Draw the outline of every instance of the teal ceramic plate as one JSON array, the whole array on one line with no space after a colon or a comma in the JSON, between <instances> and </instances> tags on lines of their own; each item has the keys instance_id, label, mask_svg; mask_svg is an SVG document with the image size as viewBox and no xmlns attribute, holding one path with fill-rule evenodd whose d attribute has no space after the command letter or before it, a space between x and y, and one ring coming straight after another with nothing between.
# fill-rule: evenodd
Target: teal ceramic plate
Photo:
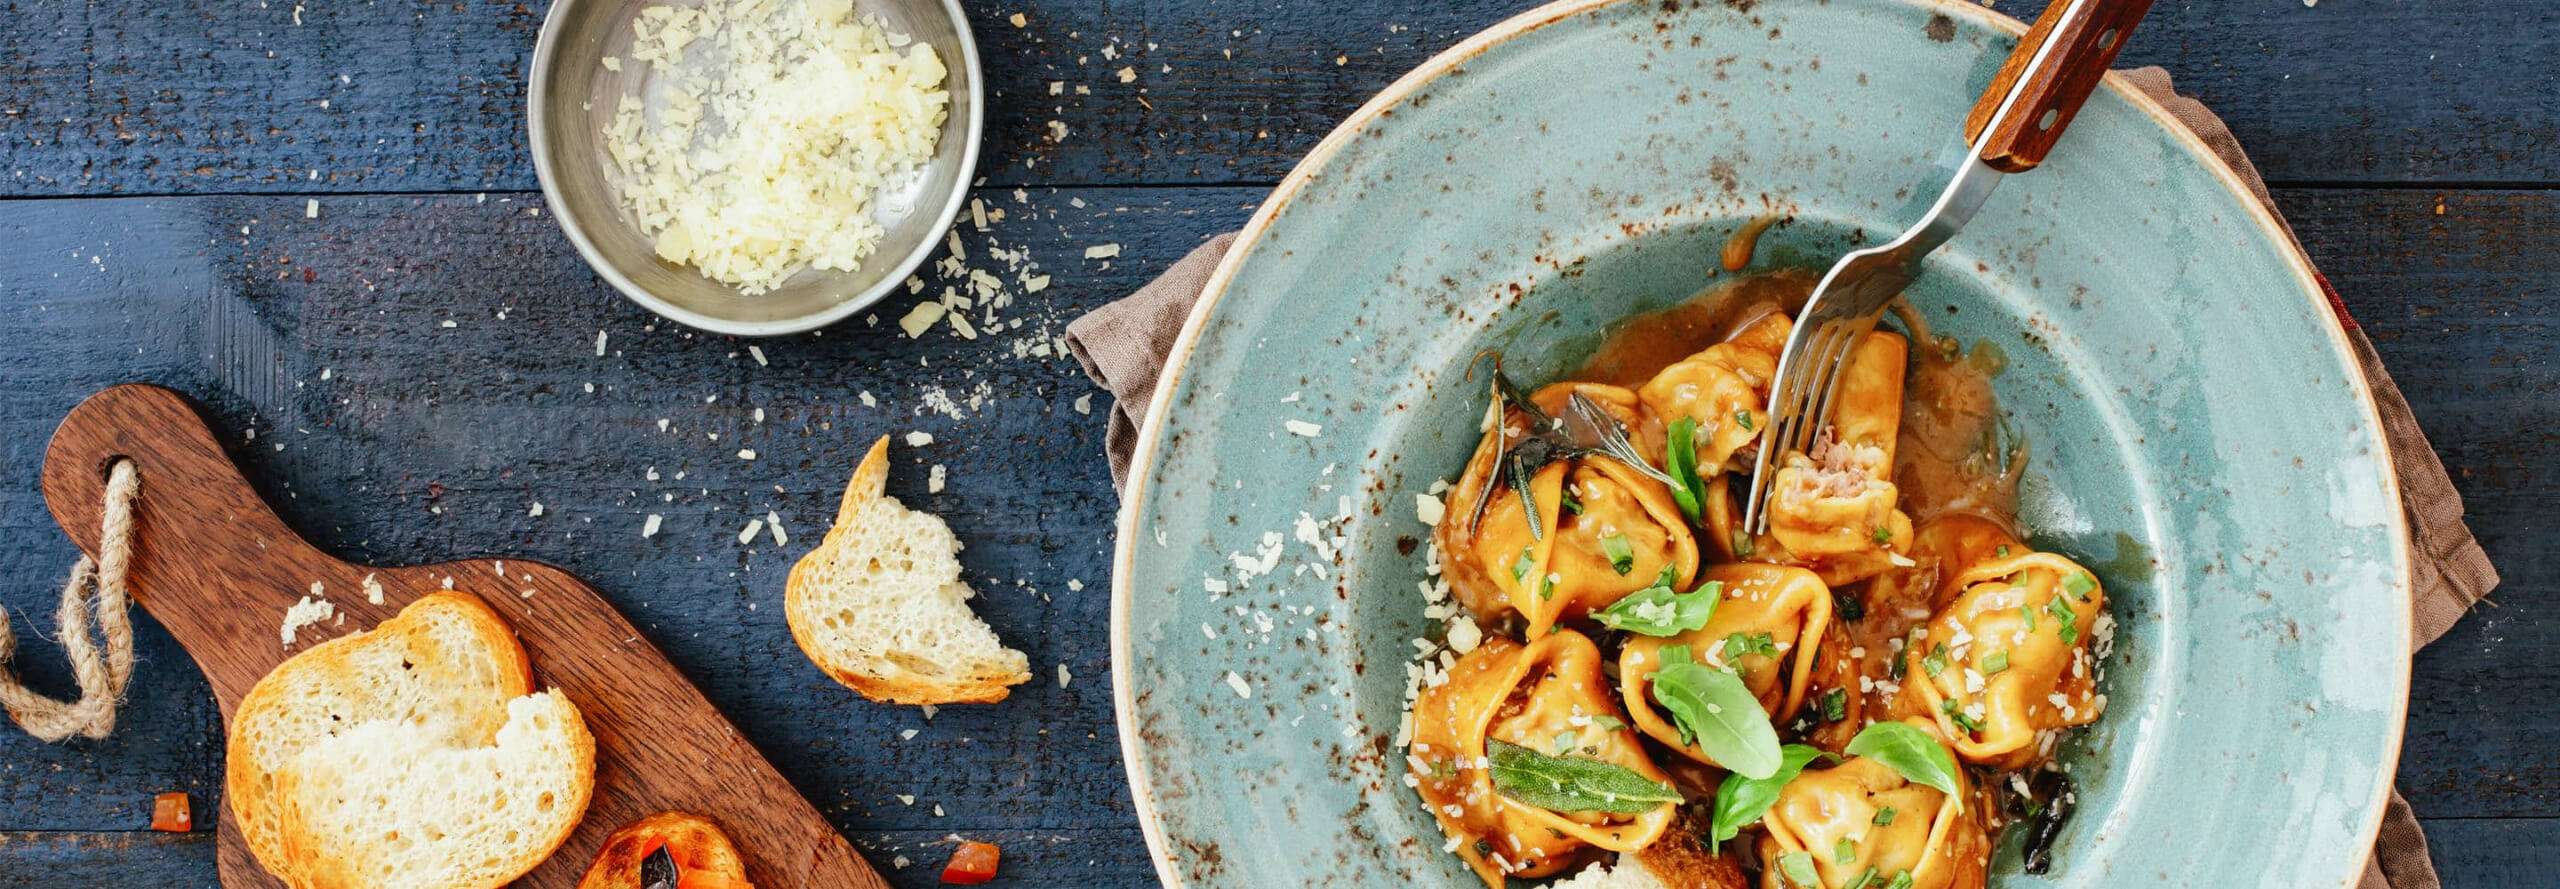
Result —
<instances>
[{"instance_id":1,"label":"teal ceramic plate","mask_svg":"<svg viewBox=\"0 0 2560 889\"><path fill-rule=\"evenodd\" d=\"M1415 494L1458 470L1475 442L1483 390L1459 379L1475 351L1501 347L1521 379L1551 378L1580 360L1608 323L1685 298L1714 277L1719 245L1743 220L1774 211L1794 218L1762 240L1762 266L1811 266L1903 227L1959 155L1957 125L2021 27L1969 4L1895 0L1734 3L1573 2L1539 9L1462 43L1388 89L1327 138L1255 216L1186 328L1152 412L1122 514L1113 626L1120 726L1136 804L1164 882L1178 886L1475 886L1407 787L1393 746L1413 638L1437 633L1422 611ZM2011 358L1998 395L2033 447L2023 512L2038 541L2100 570L2120 622L2106 717L2063 750L2083 789L2051 874L2023 875L2012 839L1993 861L1994 886L2345 886L2355 882L2378 824L2402 729L2409 659L2407 556L2396 491L2365 385L2311 268L2233 177L2163 111L2110 77L2046 165L2005 183L1910 296L1942 331L1999 345Z\"/></svg>"}]
</instances>

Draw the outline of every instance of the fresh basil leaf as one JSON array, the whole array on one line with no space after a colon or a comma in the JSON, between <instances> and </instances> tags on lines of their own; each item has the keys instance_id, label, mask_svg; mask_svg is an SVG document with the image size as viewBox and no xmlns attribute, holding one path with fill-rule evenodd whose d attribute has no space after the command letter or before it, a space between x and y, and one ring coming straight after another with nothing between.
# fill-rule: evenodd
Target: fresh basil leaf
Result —
<instances>
[{"instance_id":1,"label":"fresh basil leaf","mask_svg":"<svg viewBox=\"0 0 2560 889\"><path fill-rule=\"evenodd\" d=\"M1739 774L1728 774L1717 790L1711 821L1711 843L1718 844L1733 838L1744 828L1760 820L1787 783L1792 782L1813 759L1831 757L1828 753L1809 745L1791 744L1781 748L1780 767L1767 778L1751 779Z\"/></svg>"},{"instance_id":2,"label":"fresh basil leaf","mask_svg":"<svg viewBox=\"0 0 2560 889\"><path fill-rule=\"evenodd\" d=\"M1610 562L1612 568L1619 576L1625 576L1632 571L1634 563L1634 555L1632 547L1624 535L1607 535L1599 539L1600 546Z\"/></svg>"},{"instance_id":3,"label":"fresh basil leaf","mask_svg":"<svg viewBox=\"0 0 2560 889\"><path fill-rule=\"evenodd\" d=\"M1795 852L1779 856L1779 870L1791 884L1802 889L1820 889L1820 883L1812 855L1807 852Z\"/></svg>"},{"instance_id":4,"label":"fresh basil leaf","mask_svg":"<svg viewBox=\"0 0 2560 889\"><path fill-rule=\"evenodd\" d=\"M1904 722L1879 722L1860 731L1845 748L1848 754L1876 760L1896 770L1909 782L1939 789L1960 807L1962 802L1957 797L1957 765L1946 747L1922 730Z\"/></svg>"},{"instance_id":5,"label":"fresh basil leaf","mask_svg":"<svg viewBox=\"0 0 2560 889\"><path fill-rule=\"evenodd\" d=\"M1672 590L1673 569L1667 565L1656 584L1628 595L1593 615L1593 619L1604 626L1649 636L1666 637L1700 629L1708 623L1721 597L1721 583L1710 582L1688 593L1677 593Z\"/></svg>"},{"instance_id":6,"label":"fresh basil leaf","mask_svg":"<svg viewBox=\"0 0 2560 889\"><path fill-rule=\"evenodd\" d=\"M1674 644L1660 647L1657 652L1657 658L1664 664L1693 664L1697 662L1689 644Z\"/></svg>"},{"instance_id":7,"label":"fresh basil leaf","mask_svg":"<svg viewBox=\"0 0 2560 889\"><path fill-rule=\"evenodd\" d=\"M1693 664L1667 664L1651 676L1653 698L1672 714L1676 724L1714 763L1746 777L1764 779L1774 775L1783 763L1783 755L1771 719L1738 675Z\"/></svg>"},{"instance_id":8,"label":"fresh basil leaf","mask_svg":"<svg viewBox=\"0 0 2560 889\"><path fill-rule=\"evenodd\" d=\"M1671 423L1666 432L1666 461L1668 473L1673 479L1672 493L1677 504L1689 522L1695 524L1701 521L1701 507L1705 486L1698 476L1694 439L1697 427L1696 419L1684 417Z\"/></svg>"},{"instance_id":9,"label":"fresh basil leaf","mask_svg":"<svg viewBox=\"0 0 2560 889\"><path fill-rule=\"evenodd\" d=\"M1588 758L1548 756L1526 747L1498 740L1487 740L1490 776L1499 794L1536 807L1563 813L1594 811L1625 815L1643 814L1667 803L1679 803L1683 797L1667 783L1657 782L1623 766Z\"/></svg>"}]
</instances>

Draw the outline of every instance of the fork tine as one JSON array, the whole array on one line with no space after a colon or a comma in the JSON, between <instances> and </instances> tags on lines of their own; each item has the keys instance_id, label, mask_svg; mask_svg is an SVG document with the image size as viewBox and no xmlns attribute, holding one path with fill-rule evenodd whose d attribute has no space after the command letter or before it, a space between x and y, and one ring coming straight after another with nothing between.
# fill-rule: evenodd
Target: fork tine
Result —
<instances>
[{"instance_id":1,"label":"fork tine","mask_svg":"<svg viewBox=\"0 0 2560 889\"><path fill-rule=\"evenodd\" d=\"M1774 465L1787 451L1801 447L1793 442L1806 424L1807 396L1822 368L1829 341L1836 332L1836 326L1819 323L1803 341L1785 370L1773 384L1768 410L1770 422L1762 434L1749 494L1744 502L1743 532L1756 535L1764 532L1767 526L1765 500L1769 493Z\"/></svg>"}]
</instances>

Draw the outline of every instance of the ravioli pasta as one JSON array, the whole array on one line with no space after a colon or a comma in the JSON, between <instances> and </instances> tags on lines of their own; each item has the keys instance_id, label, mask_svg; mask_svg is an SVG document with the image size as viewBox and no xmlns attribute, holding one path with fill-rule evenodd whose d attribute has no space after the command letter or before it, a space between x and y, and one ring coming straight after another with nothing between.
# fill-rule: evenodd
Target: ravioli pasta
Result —
<instances>
[{"instance_id":1,"label":"ravioli pasta","mask_svg":"<svg viewBox=\"0 0 2560 889\"><path fill-rule=\"evenodd\" d=\"M2030 844L2057 836L2072 786L2054 762L2070 731L2104 714L2103 670L2113 630L2104 585L2080 560L2034 546L2014 511L2025 446L1997 412L1991 379L2002 363L1929 333L1925 320L1902 308L1900 329L1879 329L1858 340L1809 447L1772 455L1767 533L1741 532L1752 461L1769 429L1768 389L1810 277L1780 272L1623 325L1579 371L1530 391L1515 385L1494 358L1471 367L1465 392L1492 394L1475 448L1446 495L1427 558L1453 595L1468 633L1417 667L1406 776L1462 861L1492 889L1604 864L1645 869L1668 886L1732 889L1982 889L1996 835L2026 819Z\"/></svg>"}]
</instances>

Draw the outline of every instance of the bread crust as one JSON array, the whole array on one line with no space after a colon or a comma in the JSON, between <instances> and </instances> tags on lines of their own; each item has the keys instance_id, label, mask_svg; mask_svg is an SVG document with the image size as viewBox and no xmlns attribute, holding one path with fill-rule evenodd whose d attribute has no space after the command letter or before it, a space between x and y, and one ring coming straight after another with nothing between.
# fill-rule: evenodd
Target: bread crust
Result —
<instances>
[{"instance_id":1,"label":"bread crust","mask_svg":"<svg viewBox=\"0 0 2560 889\"><path fill-rule=\"evenodd\" d=\"M738 882L749 881L742 858L726 835L716 824L704 817L681 811L665 811L648 815L618 829L608 836L593 864L577 885L577 889L639 889L640 862L660 842L670 847L685 872L704 871Z\"/></svg>"},{"instance_id":2,"label":"bread crust","mask_svg":"<svg viewBox=\"0 0 2560 889\"><path fill-rule=\"evenodd\" d=\"M830 549L866 531L855 524L869 505L884 498L890 439L884 435L875 442L850 478L835 522L818 546L795 563L786 580L786 618L797 646L832 679L872 700L893 704L926 705L999 702L1009 697L1010 687L1030 680L1029 673L980 673L949 680L879 675L859 670L846 658L818 643L815 627L822 621L813 600L822 580L818 577Z\"/></svg>"},{"instance_id":3,"label":"bread crust","mask_svg":"<svg viewBox=\"0 0 2560 889\"><path fill-rule=\"evenodd\" d=\"M504 701L533 691L530 660L505 620L476 597L443 590L418 599L369 631L360 630L317 644L286 660L254 685L234 711L226 737L225 797L250 851L261 866L287 883L295 883L294 857L280 841L279 820L272 780L276 764L252 761L249 737L274 719L275 714L297 703L287 683L299 673L348 674L353 653L386 637L406 643L427 626L434 611L461 618L488 648L503 683Z\"/></svg>"}]
</instances>

